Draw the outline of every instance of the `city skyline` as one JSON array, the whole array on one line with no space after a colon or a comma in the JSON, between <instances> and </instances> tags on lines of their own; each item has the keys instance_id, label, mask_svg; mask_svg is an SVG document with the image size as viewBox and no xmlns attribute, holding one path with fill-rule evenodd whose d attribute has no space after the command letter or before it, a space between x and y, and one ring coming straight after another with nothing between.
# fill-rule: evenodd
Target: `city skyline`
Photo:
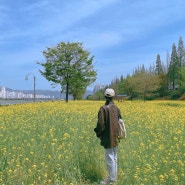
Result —
<instances>
[{"instance_id":1,"label":"city skyline","mask_svg":"<svg viewBox=\"0 0 185 185\"><path fill-rule=\"evenodd\" d=\"M24 93L24 92L20 90L20 91L18 90L16 91L12 89L11 91L7 90L6 91L7 87L3 86L1 87L0 85L0 98L5 99L35 99L33 98L40 99L51 99L55 97L48 96L41 94L36 94L35 98L34 95L34 90L33 93Z\"/></svg>"}]
</instances>

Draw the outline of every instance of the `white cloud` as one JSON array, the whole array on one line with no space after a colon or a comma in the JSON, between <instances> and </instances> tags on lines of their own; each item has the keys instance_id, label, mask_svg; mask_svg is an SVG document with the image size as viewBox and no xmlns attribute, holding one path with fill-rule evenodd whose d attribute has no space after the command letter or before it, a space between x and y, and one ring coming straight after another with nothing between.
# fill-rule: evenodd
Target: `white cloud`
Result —
<instances>
[{"instance_id":1,"label":"white cloud","mask_svg":"<svg viewBox=\"0 0 185 185\"><path fill-rule=\"evenodd\" d=\"M58 37L68 30L72 29L72 26L76 24L83 19L88 17L94 14L98 11L104 7L113 3L117 2L117 0L112 0L90 1L85 0L83 1L73 1L66 3L61 4L61 1L51 1L53 2L45 1L41 1L28 4L24 4L24 8L18 8L18 12L22 22L26 24L21 27L21 25L17 19L11 21L19 23L20 24L13 24L9 25L10 29L3 32L0 37L1 43L5 43L9 40L18 39L28 37L35 39L36 38L40 38L44 37L45 39L52 40L48 37ZM10 20L7 19L7 25ZM16 11L11 13L17 13Z\"/></svg>"}]
</instances>

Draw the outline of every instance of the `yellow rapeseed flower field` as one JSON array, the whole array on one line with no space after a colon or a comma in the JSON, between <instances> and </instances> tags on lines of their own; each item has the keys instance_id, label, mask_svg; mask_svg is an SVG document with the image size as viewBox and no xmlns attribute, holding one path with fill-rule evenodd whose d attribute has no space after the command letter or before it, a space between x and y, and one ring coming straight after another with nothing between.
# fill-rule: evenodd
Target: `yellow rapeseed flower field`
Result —
<instances>
[{"instance_id":1,"label":"yellow rapeseed flower field","mask_svg":"<svg viewBox=\"0 0 185 185\"><path fill-rule=\"evenodd\" d=\"M70 101L67 104L62 101L47 102L20 104L0 107L0 185L83 185L98 184L99 180L106 175L106 169L104 161L104 152L93 130L96 124L99 107L105 103L102 101ZM152 101L148 102L136 101L124 101L119 103L115 102L121 110L122 116L125 121L127 130L127 138L119 143L118 162L118 185L126 184L131 185L185 185L185 128L185 102L175 101Z\"/></svg>"}]
</instances>

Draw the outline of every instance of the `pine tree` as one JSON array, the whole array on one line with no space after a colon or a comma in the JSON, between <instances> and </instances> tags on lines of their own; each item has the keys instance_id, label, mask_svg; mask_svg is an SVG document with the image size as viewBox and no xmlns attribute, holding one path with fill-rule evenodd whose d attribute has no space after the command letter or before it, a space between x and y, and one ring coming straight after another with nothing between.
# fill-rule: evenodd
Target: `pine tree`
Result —
<instances>
[{"instance_id":1,"label":"pine tree","mask_svg":"<svg viewBox=\"0 0 185 185\"><path fill-rule=\"evenodd\" d=\"M179 61L176 48L176 46L173 42L172 49L171 57L169 67L168 74L170 89L174 90L178 87L178 83L177 83L179 79L179 75L178 72L180 65L179 66Z\"/></svg>"},{"instance_id":2,"label":"pine tree","mask_svg":"<svg viewBox=\"0 0 185 185\"><path fill-rule=\"evenodd\" d=\"M160 56L158 53L156 61L156 65L155 72L158 77L159 83L159 89L156 91L160 97L163 97L167 95L168 88L167 85L167 77L166 77L167 75L165 73L165 68L161 61Z\"/></svg>"},{"instance_id":3,"label":"pine tree","mask_svg":"<svg viewBox=\"0 0 185 185\"><path fill-rule=\"evenodd\" d=\"M156 63L156 74L158 75L163 74L162 62L161 61L159 53L157 56Z\"/></svg>"},{"instance_id":4,"label":"pine tree","mask_svg":"<svg viewBox=\"0 0 185 185\"><path fill-rule=\"evenodd\" d=\"M180 67L185 66L185 51L183 41L181 36L179 39L177 54L178 54L179 62Z\"/></svg>"}]
</instances>

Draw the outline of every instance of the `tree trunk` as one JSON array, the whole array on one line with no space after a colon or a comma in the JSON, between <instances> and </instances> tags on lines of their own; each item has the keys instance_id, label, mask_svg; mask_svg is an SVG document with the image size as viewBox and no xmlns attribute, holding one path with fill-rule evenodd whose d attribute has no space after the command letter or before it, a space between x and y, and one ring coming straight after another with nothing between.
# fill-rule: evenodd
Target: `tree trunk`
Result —
<instances>
[{"instance_id":1,"label":"tree trunk","mask_svg":"<svg viewBox=\"0 0 185 185\"><path fill-rule=\"evenodd\" d=\"M68 103L68 99L69 89L69 82L67 82L66 89L66 103Z\"/></svg>"}]
</instances>

